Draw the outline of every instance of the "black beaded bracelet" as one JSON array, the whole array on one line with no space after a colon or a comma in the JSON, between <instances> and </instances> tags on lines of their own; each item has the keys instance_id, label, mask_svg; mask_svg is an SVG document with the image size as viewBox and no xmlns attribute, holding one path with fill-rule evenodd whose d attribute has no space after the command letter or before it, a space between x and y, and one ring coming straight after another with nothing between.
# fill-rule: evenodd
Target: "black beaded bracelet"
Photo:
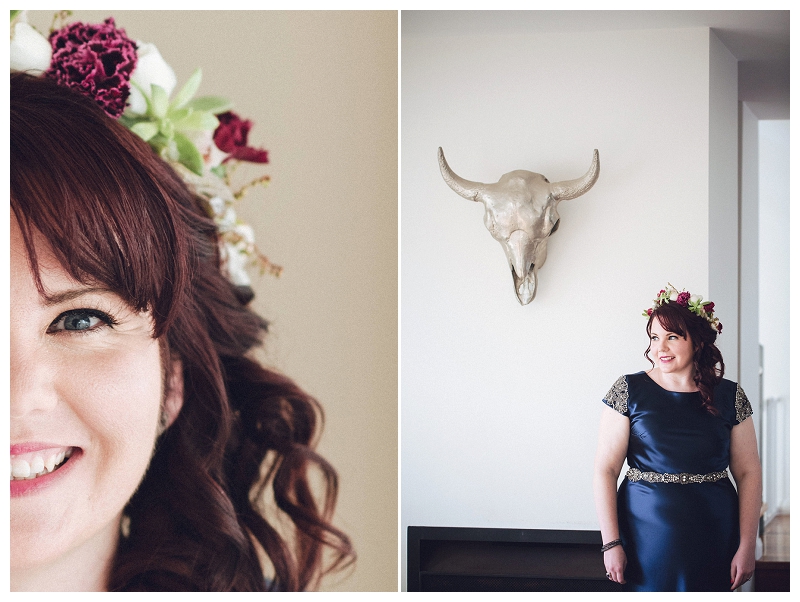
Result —
<instances>
[{"instance_id":1,"label":"black beaded bracelet","mask_svg":"<svg viewBox=\"0 0 800 602\"><path fill-rule=\"evenodd\" d=\"M604 544L601 548L601 553L603 553L610 549L619 545L623 545L621 539L617 539Z\"/></svg>"}]
</instances>

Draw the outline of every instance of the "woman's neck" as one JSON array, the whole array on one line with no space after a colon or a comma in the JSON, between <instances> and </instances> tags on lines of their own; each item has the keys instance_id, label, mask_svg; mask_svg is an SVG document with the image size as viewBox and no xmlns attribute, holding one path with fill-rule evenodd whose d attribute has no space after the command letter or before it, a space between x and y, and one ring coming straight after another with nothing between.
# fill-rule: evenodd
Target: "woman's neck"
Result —
<instances>
[{"instance_id":1,"label":"woman's neck","mask_svg":"<svg viewBox=\"0 0 800 602\"><path fill-rule=\"evenodd\" d=\"M674 373L668 373L662 372L657 366L647 373L651 378L663 388L675 392L694 392L699 391L694 380L694 370L692 369L686 371Z\"/></svg>"},{"instance_id":2,"label":"woman's neck","mask_svg":"<svg viewBox=\"0 0 800 602\"><path fill-rule=\"evenodd\" d=\"M21 568L12 566L10 574L10 591L107 591L108 579L119 538L119 521L113 521L110 525L99 532L86 542L49 562Z\"/></svg>"}]
</instances>

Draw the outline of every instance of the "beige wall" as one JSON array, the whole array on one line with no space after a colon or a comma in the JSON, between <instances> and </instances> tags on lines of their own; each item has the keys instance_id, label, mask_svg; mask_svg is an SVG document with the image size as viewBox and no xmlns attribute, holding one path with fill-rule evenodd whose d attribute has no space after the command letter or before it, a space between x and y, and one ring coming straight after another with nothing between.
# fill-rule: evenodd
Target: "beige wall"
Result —
<instances>
[{"instance_id":1,"label":"beige wall","mask_svg":"<svg viewBox=\"0 0 800 602\"><path fill-rule=\"evenodd\" d=\"M97 22L112 15L133 39L154 43L177 73L179 87L198 65L204 69L200 94L229 96L235 111L255 122L250 141L270 150L270 165L240 168L241 183L265 173L273 178L269 188L253 191L240 208L240 215L254 226L260 249L286 270L280 279L255 276L256 309L272 323L264 361L291 376L323 403L327 424L319 449L339 470L341 494L335 523L352 536L360 558L354 572L326 581L325 590L397 590L397 88L397 12L185 12L75 11L70 21ZM53 12L32 12L28 20L44 32L49 28Z\"/></svg>"}]
</instances>

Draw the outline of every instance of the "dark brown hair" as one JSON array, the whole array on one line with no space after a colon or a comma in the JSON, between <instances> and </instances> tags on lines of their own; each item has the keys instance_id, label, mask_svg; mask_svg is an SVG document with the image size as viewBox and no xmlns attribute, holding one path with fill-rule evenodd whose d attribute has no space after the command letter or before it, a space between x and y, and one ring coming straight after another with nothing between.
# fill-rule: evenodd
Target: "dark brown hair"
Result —
<instances>
[{"instance_id":1,"label":"dark brown hair","mask_svg":"<svg viewBox=\"0 0 800 602\"><path fill-rule=\"evenodd\" d=\"M286 377L264 368L247 355L265 335L268 324L245 305L220 271L216 227L197 198L169 166L138 137L104 114L93 102L46 79L11 74L11 205L23 234L33 274L39 279L33 236L39 230L66 271L79 282L107 285L136 309L152 311L155 334L170 357L181 359L185 402L175 421L158 441L150 467L124 511L130 519L129 536L121 538L108 584L111 590L205 591L302 590L315 587L321 575L349 564L355 558L349 538L331 524L338 486L336 471L313 450L321 428L322 414L319 404ZM265 519L265 505L275 506L289 529L279 529ZM272 568L268 582L261 560L265 554ZM321 487L311 487L312 472L320 475Z\"/></svg>"},{"instance_id":2,"label":"dark brown hair","mask_svg":"<svg viewBox=\"0 0 800 602\"><path fill-rule=\"evenodd\" d=\"M718 334L716 330L710 326L706 319L693 313L687 308L675 302L669 302L661 305L652 311L647 324L646 330L650 341L652 321L657 318L662 327L667 331L691 340L693 348L694 381L700 393L703 407L710 413L718 415L718 411L713 404L714 400L713 395L714 389L722 380L724 373L724 363L721 353L715 344ZM643 354L654 367L653 361L649 356L651 344Z\"/></svg>"}]
</instances>

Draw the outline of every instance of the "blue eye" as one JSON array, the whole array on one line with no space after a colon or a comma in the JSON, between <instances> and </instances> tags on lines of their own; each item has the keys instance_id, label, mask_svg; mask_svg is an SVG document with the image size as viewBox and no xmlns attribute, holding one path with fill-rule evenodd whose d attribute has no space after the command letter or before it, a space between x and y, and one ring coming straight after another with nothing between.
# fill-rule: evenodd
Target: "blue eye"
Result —
<instances>
[{"instance_id":1,"label":"blue eye","mask_svg":"<svg viewBox=\"0 0 800 602\"><path fill-rule=\"evenodd\" d=\"M104 325L113 325L115 321L106 314L97 310L85 309L66 311L53 321L48 329L48 333L63 331L78 332L85 332L92 331Z\"/></svg>"}]
</instances>

